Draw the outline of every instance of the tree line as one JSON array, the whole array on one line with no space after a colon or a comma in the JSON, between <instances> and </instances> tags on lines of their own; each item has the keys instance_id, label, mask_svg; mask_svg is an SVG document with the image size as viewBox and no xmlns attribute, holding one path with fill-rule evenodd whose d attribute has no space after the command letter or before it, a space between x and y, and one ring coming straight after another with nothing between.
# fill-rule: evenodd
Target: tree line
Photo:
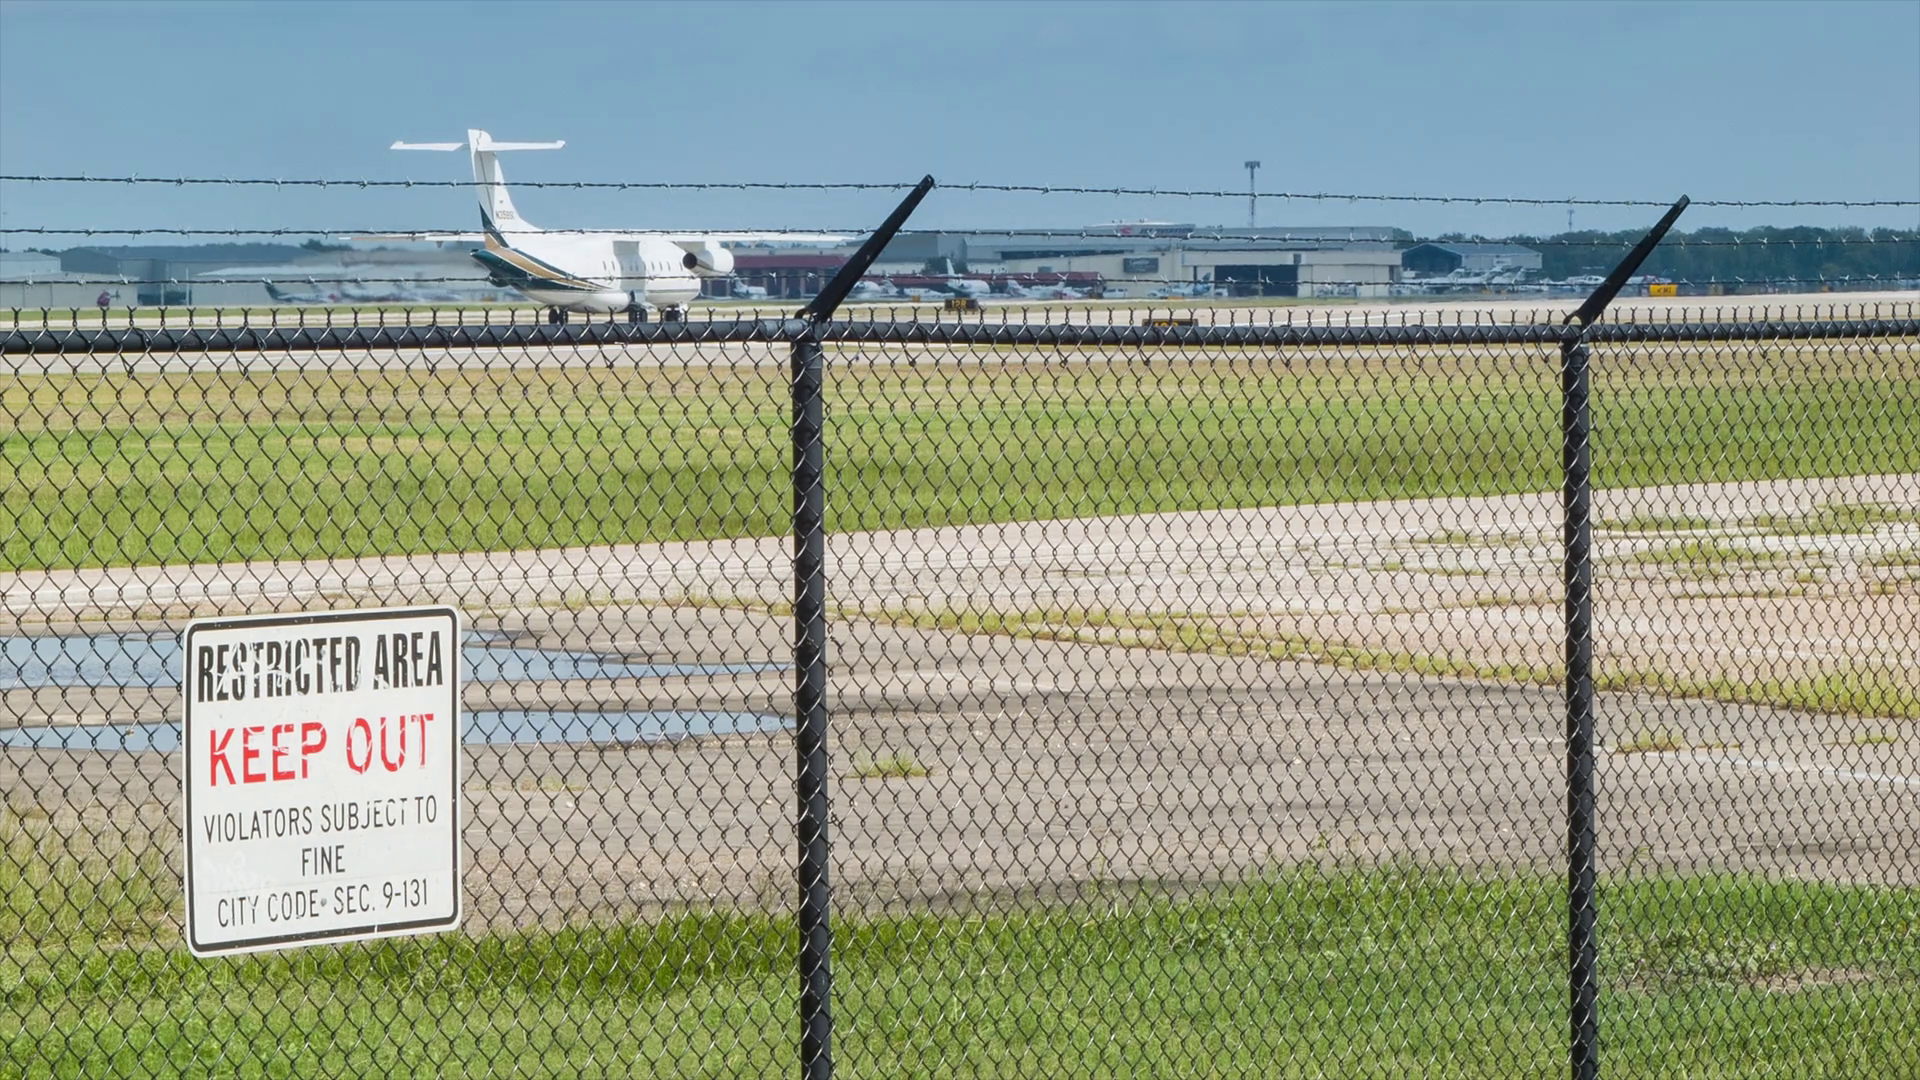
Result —
<instances>
[{"instance_id":1,"label":"tree line","mask_svg":"<svg viewBox=\"0 0 1920 1080\"><path fill-rule=\"evenodd\" d=\"M1920 280L1920 229L1799 227L1711 228L1671 233L1646 261L1641 273L1689 283L1828 282ZM1616 231L1573 231L1545 237L1515 236L1495 241L1529 246L1543 253L1542 277L1553 279L1607 272L1641 239L1644 229ZM1466 236L1452 235L1440 239L1467 241Z\"/></svg>"}]
</instances>

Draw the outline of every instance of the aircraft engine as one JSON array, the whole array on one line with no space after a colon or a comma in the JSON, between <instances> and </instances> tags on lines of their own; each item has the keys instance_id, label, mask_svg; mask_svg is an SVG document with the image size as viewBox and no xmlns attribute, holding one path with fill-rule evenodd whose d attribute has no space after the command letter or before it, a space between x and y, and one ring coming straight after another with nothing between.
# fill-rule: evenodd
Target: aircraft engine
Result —
<instances>
[{"instance_id":1,"label":"aircraft engine","mask_svg":"<svg viewBox=\"0 0 1920 1080\"><path fill-rule=\"evenodd\" d=\"M683 268L708 276L725 276L733 271L735 263L732 252L717 244L705 243L686 247L682 262Z\"/></svg>"}]
</instances>

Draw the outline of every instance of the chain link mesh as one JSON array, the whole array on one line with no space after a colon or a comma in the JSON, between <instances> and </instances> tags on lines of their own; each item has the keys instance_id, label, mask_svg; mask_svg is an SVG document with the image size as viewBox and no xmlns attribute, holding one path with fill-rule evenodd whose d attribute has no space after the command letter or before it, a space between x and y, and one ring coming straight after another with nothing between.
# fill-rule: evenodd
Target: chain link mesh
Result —
<instances>
[{"instance_id":1,"label":"chain link mesh","mask_svg":"<svg viewBox=\"0 0 1920 1080\"><path fill-rule=\"evenodd\" d=\"M190 322L75 338L21 322L6 339L0 767L0 1068L31 1076L778 1075L802 1069L802 970L795 730L793 322L620 328L495 326L472 313L424 321L508 336L410 336L419 315L282 328L300 340ZM1278 334L1266 311L1161 328L1103 309L1097 323L837 322L824 331L828 764L833 1068L848 1076L1563 1076L1569 1064L1569 925L1560 343L1551 313L1471 312ZM1920 1059L1920 735L1920 341L1913 304L1882 302L1856 324L1847 309L1742 311L1741 321L1617 326L1592 338L1597 1021L1608 1076L1909 1076ZM454 933L207 959L182 944L179 632L196 617L447 604L464 617L464 922Z\"/></svg>"}]
</instances>

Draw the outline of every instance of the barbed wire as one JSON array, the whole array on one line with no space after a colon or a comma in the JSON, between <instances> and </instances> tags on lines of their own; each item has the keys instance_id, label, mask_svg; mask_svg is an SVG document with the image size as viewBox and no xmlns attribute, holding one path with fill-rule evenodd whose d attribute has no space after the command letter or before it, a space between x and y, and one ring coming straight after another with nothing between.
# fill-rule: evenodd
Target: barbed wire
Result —
<instances>
[{"instance_id":1,"label":"barbed wire","mask_svg":"<svg viewBox=\"0 0 1920 1080\"><path fill-rule=\"evenodd\" d=\"M1647 199L1468 195L1426 195L1353 192L1273 191L974 182L941 183L940 188L952 191L1064 195L1131 196L1206 199L1247 199L1474 205L1605 207L1667 207L1672 199ZM166 177L3 174L0 182L41 183L131 184L170 186L212 185L335 188L464 188L476 185L476 180L396 180L301 178ZM530 189L689 191L732 190L813 191L891 191L911 189L917 181L869 182L517 181L511 186ZM1691 199L1694 207L1753 208L1863 208L1920 207L1920 199L1878 200L1786 199L1702 199Z\"/></svg>"},{"instance_id":2,"label":"barbed wire","mask_svg":"<svg viewBox=\"0 0 1920 1080\"><path fill-rule=\"evenodd\" d=\"M1597 236L1591 238L1515 236L1501 239L1440 237L1397 238L1356 235L1343 237L1325 232L1267 234L1201 230L1173 233L1144 230L1122 233L1092 229L927 229L900 229L898 236L934 236L1028 240L1061 239L1100 241L1189 241L1405 245L1501 244L1534 247L1631 247L1632 238ZM367 242L437 242L419 237L474 234L472 229L419 229L411 230L287 228L194 228L170 227L112 228L0 227L0 236L146 236L283 238L351 235ZM1882 230L1905 235L1830 236L1818 238L1772 237L1697 239L1675 232L1662 241L1662 249L1690 247L1752 247L1863 246L1920 243L1920 230ZM508 233L508 237L621 235L680 236L697 235L705 230L582 228L543 228L537 233ZM843 233L851 237L865 235L867 226L852 228L758 228L712 231L761 233L771 237Z\"/></svg>"}]
</instances>

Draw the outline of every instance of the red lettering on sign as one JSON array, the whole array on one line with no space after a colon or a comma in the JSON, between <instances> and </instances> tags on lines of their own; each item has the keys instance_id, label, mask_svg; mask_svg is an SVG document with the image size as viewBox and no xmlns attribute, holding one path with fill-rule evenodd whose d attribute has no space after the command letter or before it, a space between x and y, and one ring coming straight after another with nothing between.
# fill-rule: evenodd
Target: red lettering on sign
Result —
<instances>
[{"instance_id":1,"label":"red lettering on sign","mask_svg":"<svg viewBox=\"0 0 1920 1080\"><path fill-rule=\"evenodd\" d=\"M419 725L419 766L425 769L426 745L427 747L426 725L434 718L432 713L414 714L413 718Z\"/></svg>"},{"instance_id":2,"label":"red lettering on sign","mask_svg":"<svg viewBox=\"0 0 1920 1080\"><path fill-rule=\"evenodd\" d=\"M389 733L390 725L387 717L383 716L380 719L380 755L382 764L388 772L397 772L406 763L407 749L406 726L404 717L397 718L398 736L398 758L389 755Z\"/></svg>"},{"instance_id":3,"label":"red lettering on sign","mask_svg":"<svg viewBox=\"0 0 1920 1080\"><path fill-rule=\"evenodd\" d=\"M271 771L271 778L275 781L296 779L296 772L290 765L283 767L283 761L294 752L294 748L281 742L282 732L290 736L295 732L295 725L290 723L273 725L271 743L272 748Z\"/></svg>"},{"instance_id":4,"label":"red lettering on sign","mask_svg":"<svg viewBox=\"0 0 1920 1080\"><path fill-rule=\"evenodd\" d=\"M209 731L210 753L210 787L218 785L221 770L225 772L227 784L234 785L238 783L230 761L227 756L227 749L235 730L230 728L221 731Z\"/></svg>"},{"instance_id":5,"label":"red lettering on sign","mask_svg":"<svg viewBox=\"0 0 1920 1080\"><path fill-rule=\"evenodd\" d=\"M302 757L299 776L306 778L309 773L309 758L320 751L325 747L327 739L325 727L321 723L309 721L301 725L301 745L300 750Z\"/></svg>"},{"instance_id":6,"label":"red lettering on sign","mask_svg":"<svg viewBox=\"0 0 1920 1080\"><path fill-rule=\"evenodd\" d=\"M269 779L265 773L256 771L255 764L262 756L261 750L253 744L253 736L266 730L261 724L242 728L241 739L242 743L241 758L242 767L241 772L242 782L247 784L265 782Z\"/></svg>"},{"instance_id":7,"label":"red lettering on sign","mask_svg":"<svg viewBox=\"0 0 1920 1080\"><path fill-rule=\"evenodd\" d=\"M216 787L222 782L235 785L297 780L310 776L311 757L324 749L328 741L325 725L309 721L296 725L292 723L223 728L209 731L209 787ZM300 758L297 770L292 760L296 755ZM237 735L240 746L232 747ZM293 742L297 731L300 742Z\"/></svg>"},{"instance_id":8,"label":"red lettering on sign","mask_svg":"<svg viewBox=\"0 0 1920 1080\"><path fill-rule=\"evenodd\" d=\"M350 769L363 773L371 766L373 754L373 738L371 726L363 716L354 720L346 738L345 749L347 763ZM355 749L356 735L360 740L363 750L357 761Z\"/></svg>"}]
</instances>

